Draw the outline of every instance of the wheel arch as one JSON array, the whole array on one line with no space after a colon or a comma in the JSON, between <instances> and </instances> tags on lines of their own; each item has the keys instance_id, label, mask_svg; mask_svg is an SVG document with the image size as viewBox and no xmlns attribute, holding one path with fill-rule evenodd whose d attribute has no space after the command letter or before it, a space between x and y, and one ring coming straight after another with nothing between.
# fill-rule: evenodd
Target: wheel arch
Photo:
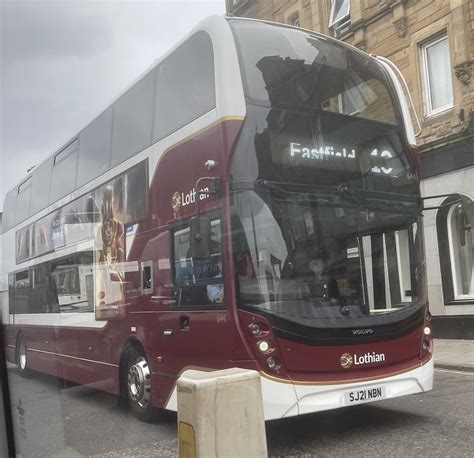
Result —
<instances>
[{"instance_id":1,"label":"wheel arch","mask_svg":"<svg viewBox=\"0 0 474 458\"><path fill-rule=\"evenodd\" d=\"M119 358L119 391L121 395L124 395L124 391L125 387L123 385L124 377L126 374L127 369L128 353L130 348L133 348L145 356L147 356L145 349L145 347L139 338L135 336L129 336L124 342L121 348Z\"/></svg>"}]
</instances>

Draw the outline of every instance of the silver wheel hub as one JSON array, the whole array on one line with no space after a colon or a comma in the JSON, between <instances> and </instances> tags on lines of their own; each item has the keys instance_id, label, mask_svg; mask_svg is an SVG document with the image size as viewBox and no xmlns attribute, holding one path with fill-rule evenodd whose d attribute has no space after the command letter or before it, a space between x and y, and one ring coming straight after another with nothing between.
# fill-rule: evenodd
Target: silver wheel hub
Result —
<instances>
[{"instance_id":1,"label":"silver wheel hub","mask_svg":"<svg viewBox=\"0 0 474 458\"><path fill-rule=\"evenodd\" d=\"M138 404L142 407L146 407L150 401L151 383L150 372L148 364L144 357L140 357L129 367L128 374L128 393L130 399Z\"/></svg>"}]
</instances>

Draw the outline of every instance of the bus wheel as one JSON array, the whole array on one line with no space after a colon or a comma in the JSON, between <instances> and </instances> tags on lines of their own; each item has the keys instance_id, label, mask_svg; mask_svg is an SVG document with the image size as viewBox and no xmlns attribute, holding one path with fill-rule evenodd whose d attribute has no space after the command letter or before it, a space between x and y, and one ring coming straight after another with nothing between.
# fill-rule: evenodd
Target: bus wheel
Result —
<instances>
[{"instance_id":1,"label":"bus wheel","mask_svg":"<svg viewBox=\"0 0 474 458\"><path fill-rule=\"evenodd\" d=\"M159 410L151 406L151 371L145 356L133 347L129 347L126 379L126 383L129 405L134 413L141 421L150 422L157 420L159 417Z\"/></svg>"},{"instance_id":2,"label":"bus wheel","mask_svg":"<svg viewBox=\"0 0 474 458\"><path fill-rule=\"evenodd\" d=\"M30 376L30 371L28 366L28 362L27 349L26 342L22 334L20 334L17 340L16 351L16 358L17 370L20 376L26 378Z\"/></svg>"}]
</instances>

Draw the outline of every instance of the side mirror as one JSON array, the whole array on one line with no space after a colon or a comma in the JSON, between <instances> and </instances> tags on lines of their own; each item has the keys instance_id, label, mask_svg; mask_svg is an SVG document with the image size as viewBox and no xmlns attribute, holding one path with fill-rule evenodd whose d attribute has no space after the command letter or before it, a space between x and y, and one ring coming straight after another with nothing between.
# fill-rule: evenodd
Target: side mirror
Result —
<instances>
[{"instance_id":1,"label":"side mirror","mask_svg":"<svg viewBox=\"0 0 474 458\"><path fill-rule=\"evenodd\" d=\"M196 216L191 218L190 225L190 253L192 258L199 258L204 259L210 257L211 228L210 219L204 216Z\"/></svg>"}]
</instances>

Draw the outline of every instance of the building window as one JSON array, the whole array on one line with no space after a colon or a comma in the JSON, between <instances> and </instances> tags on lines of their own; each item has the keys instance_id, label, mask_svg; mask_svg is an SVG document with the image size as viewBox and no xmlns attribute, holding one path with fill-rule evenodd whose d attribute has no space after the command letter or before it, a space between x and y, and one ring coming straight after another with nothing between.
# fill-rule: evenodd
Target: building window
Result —
<instances>
[{"instance_id":1,"label":"building window","mask_svg":"<svg viewBox=\"0 0 474 458\"><path fill-rule=\"evenodd\" d=\"M295 27L301 27L301 24L299 14L297 11L296 13L291 16L290 17L288 21L289 24Z\"/></svg>"},{"instance_id":2,"label":"building window","mask_svg":"<svg viewBox=\"0 0 474 458\"><path fill-rule=\"evenodd\" d=\"M240 13L257 0L227 0L227 11L233 14Z\"/></svg>"},{"instance_id":3,"label":"building window","mask_svg":"<svg viewBox=\"0 0 474 458\"><path fill-rule=\"evenodd\" d=\"M338 36L348 29L350 22L350 0L332 0L331 10L330 15L329 23L329 27L334 29L335 34Z\"/></svg>"},{"instance_id":4,"label":"building window","mask_svg":"<svg viewBox=\"0 0 474 458\"><path fill-rule=\"evenodd\" d=\"M459 203L450 207L447 219L450 256L454 294L454 299L459 299L474 298L474 253L473 232L468 223L473 221L474 213L471 206L471 211L466 215L465 209Z\"/></svg>"},{"instance_id":5,"label":"building window","mask_svg":"<svg viewBox=\"0 0 474 458\"><path fill-rule=\"evenodd\" d=\"M457 201L453 201L451 205L447 204L437 215L437 227L443 289L446 302L467 301L473 302L474 298L474 232L472 226L474 219L474 202L464 197L464 206Z\"/></svg>"},{"instance_id":6,"label":"building window","mask_svg":"<svg viewBox=\"0 0 474 458\"><path fill-rule=\"evenodd\" d=\"M450 60L448 39L447 34L422 45L423 80L426 116L431 116L446 110L453 106L453 97Z\"/></svg>"}]
</instances>

